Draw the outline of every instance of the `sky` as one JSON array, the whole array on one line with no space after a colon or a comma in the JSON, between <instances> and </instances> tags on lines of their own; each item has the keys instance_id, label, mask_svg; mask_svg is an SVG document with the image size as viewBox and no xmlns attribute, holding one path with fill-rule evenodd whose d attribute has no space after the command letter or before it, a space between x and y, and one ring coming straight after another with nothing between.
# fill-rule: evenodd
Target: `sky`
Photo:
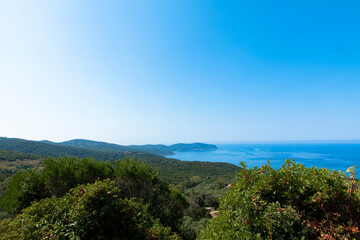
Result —
<instances>
[{"instance_id":1,"label":"sky","mask_svg":"<svg viewBox=\"0 0 360 240\"><path fill-rule=\"evenodd\" d=\"M156 0L152 1L38 0L34 1L0 0L0 136L39 140L63 141L76 138L89 139L124 144L195 142L211 142L310 140L360 139L360 1L307 1L248 1Z\"/></svg>"}]
</instances>

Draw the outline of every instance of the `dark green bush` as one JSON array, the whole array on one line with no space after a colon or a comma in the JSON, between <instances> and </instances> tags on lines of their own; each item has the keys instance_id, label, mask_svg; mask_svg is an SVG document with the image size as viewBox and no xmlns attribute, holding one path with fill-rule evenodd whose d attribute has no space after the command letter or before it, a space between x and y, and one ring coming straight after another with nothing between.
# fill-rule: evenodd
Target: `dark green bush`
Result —
<instances>
[{"instance_id":1,"label":"dark green bush","mask_svg":"<svg viewBox=\"0 0 360 240\"><path fill-rule=\"evenodd\" d=\"M70 189L75 187L79 184L83 184L92 183L98 179L102 179L113 178L113 169L109 162L96 161L92 159L88 158L79 159L75 158L49 158L44 160L43 165L43 171L40 173L45 183L46 188L50 196L62 196L70 190Z\"/></svg>"},{"instance_id":2,"label":"dark green bush","mask_svg":"<svg viewBox=\"0 0 360 240\"><path fill-rule=\"evenodd\" d=\"M44 198L50 198L53 200L44 200L40 203L45 206L54 202L61 205L62 201L54 201L57 199L52 197L61 197L68 193L70 189L76 187L81 184L93 183L97 180L108 179L112 179L116 181L116 187L121 191L121 198L136 198L136 202L139 202L148 206L147 210L151 216L159 220L160 224L171 227L172 231L179 231L182 218L184 214L184 209L188 207L187 199L174 187L160 180L157 173L147 164L128 158L122 161L116 161L114 167L108 162L98 162L88 158L81 159L71 158L49 158L44 161L42 171L27 170L19 172L11 178L6 191L0 200L1 208L13 214L18 213L23 209L30 206L33 201L38 201ZM50 211L57 206L53 205L45 208ZM38 224L38 220L33 220Z\"/></svg>"},{"instance_id":3,"label":"dark green bush","mask_svg":"<svg viewBox=\"0 0 360 240\"><path fill-rule=\"evenodd\" d=\"M140 162L136 161L132 158L126 158L123 160L119 160L115 162L114 166L114 170L117 183L120 188L125 196L130 197L134 197L145 200L147 202L149 202L151 198L154 186L160 183L160 180L157 173L147 164Z\"/></svg>"},{"instance_id":4,"label":"dark green bush","mask_svg":"<svg viewBox=\"0 0 360 240\"><path fill-rule=\"evenodd\" d=\"M80 184L92 183L99 179L114 178L114 172L109 162L98 162L92 159L86 158L81 159L73 158L49 158L44 160L43 165L43 170L39 171L30 169L26 170L21 170L11 177L5 192L0 199L0 208L12 214L19 213L21 209L30 206L31 202L44 198L54 196L60 197L65 195L70 189L75 187Z\"/></svg>"},{"instance_id":5,"label":"dark green bush","mask_svg":"<svg viewBox=\"0 0 360 240\"><path fill-rule=\"evenodd\" d=\"M5 233L1 235L0 239L178 239L177 235L171 232L170 228L166 228L159 224L148 212L146 206L138 202L134 199L123 198L120 191L116 186L115 182L108 180L101 181L103 182L98 181L93 184L83 185L73 189L62 198L58 198L54 197L45 199L35 203L30 207L25 209L23 213L11 220L7 219L0 222L0 231Z\"/></svg>"},{"instance_id":6,"label":"dark green bush","mask_svg":"<svg viewBox=\"0 0 360 240\"><path fill-rule=\"evenodd\" d=\"M239 174L239 179L221 201L219 209L219 217L211 220L209 225L201 231L198 239L328 239L359 239L360 215L360 196L359 191L354 189L354 179L350 181L343 173L326 169L306 168L300 164L296 164L288 159L285 164L278 170L272 169L269 164L259 168L247 169L244 164Z\"/></svg>"},{"instance_id":7,"label":"dark green bush","mask_svg":"<svg viewBox=\"0 0 360 240\"><path fill-rule=\"evenodd\" d=\"M115 166L114 168L118 187L122 190L122 194L127 197L134 197L149 205L148 211L155 217L158 218L163 225L172 227L173 230L177 230L184 213L184 210L188 207L188 203L184 195L174 187L172 187L168 184L160 180L157 173L149 165L127 157L125 160L115 162Z\"/></svg>"},{"instance_id":8,"label":"dark green bush","mask_svg":"<svg viewBox=\"0 0 360 240\"><path fill-rule=\"evenodd\" d=\"M33 201L42 199L42 198L46 197L46 193L44 189L44 184L41 178L38 170L27 169L29 170L21 170L11 177L6 189L5 193L1 197L0 206L2 210L9 212L10 214L14 214L20 212L24 208L30 205Z\"/></svg>"}]
</instances>

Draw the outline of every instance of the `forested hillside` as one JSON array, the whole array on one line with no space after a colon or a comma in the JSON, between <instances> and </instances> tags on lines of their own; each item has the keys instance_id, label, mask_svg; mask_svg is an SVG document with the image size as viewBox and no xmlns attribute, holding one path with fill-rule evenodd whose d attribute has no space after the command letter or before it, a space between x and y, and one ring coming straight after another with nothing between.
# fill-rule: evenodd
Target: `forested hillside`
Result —
<instances>
[{"instance_id":1,"label":"forested hillside","mask_svg":"<svg viewBox=\"0 0 360 240\"><path fill-rule=\"evenodd\" d=\"M115 144L90 140L80 139L73 139L75 140L71 140L63 142L57 143L53 143L56 144L66 146L81 148L91 150L97 150L111 152L142 152L160 155L164 156L165 155L172 155L173 153L167 146L163 145L134 145L126 146Z\"/></svg>"},{"instance_id":2,"label":"forested hillside","mask_svg":"<svg viewBox=\"0 0 360 240\"><path fill-rule=\"evenodd\" d=\"M97 160L104 160L115 159L124 157L124 153L109 152L97 151L93 151L81 148L72 147L68 146L63 146L46 142L32 141L20 139L8 138L0 138L0 149L12 151L16 151L26 153L36 154L44 156L54 156L56 157L61 156L65 156L84 157L91 156Z\"/></svg>"},{"instance_id":3,"label":"forested hillside","mask_svg":"<svg viewBox=\"0 0 360 240\"><path fill-rule=\"evenodd\" d=\"M116 144L109 143L90 140L80 139L76 139L72 140L58 143L52 143L55 144L80 148L91 150L98 150L114 152L125 152L127 151L134 152L134 151L150 153L164 156L167 155L172 155L175 153L172 151L193 151L214 150L218 149L216 145L201 143L180 143L167 146L166 145L158 144L134 145L125 146Z\"/></svg>"}]
</instances>

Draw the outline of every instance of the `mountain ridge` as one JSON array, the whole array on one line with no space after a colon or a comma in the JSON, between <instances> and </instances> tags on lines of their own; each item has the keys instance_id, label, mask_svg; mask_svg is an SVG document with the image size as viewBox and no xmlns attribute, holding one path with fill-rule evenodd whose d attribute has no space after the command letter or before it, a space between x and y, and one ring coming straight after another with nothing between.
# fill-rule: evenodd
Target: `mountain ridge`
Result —
<instances>
[{"instance_id":1,"label":"mountain ridge","mask_svg":"<svg viewBox=\"0 0 360 240\"><path fill-rule=\"evenodd\" d=\"M91 140L85 139L74 139L57 143L46 140L40 141L44 143L55 144L65 146L81 148L91 150L103 151L114 152L142 152L154 154L164 156L174 155L174 151L196 151L213 150L218 149L216 145L209 144L197 142L193 143L179 143L170 145L158 144L132 145L122 145L100 141Z\"/></svg>"}]
</instances>

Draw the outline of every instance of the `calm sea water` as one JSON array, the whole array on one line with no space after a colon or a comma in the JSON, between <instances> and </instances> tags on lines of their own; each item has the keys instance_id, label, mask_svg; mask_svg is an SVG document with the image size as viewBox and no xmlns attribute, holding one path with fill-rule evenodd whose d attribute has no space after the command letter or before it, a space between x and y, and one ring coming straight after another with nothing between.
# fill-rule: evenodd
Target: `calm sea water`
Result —
<instances>
[{"instance_id":1,"label":"calm sea water","mask_svg":"<svg viewBox=\"0 0 360 240\"><path fill-rule=\"evenodd\" d=\"M349 166L357 165L358 172L360 172L360 143L349 143L335 144L331 143L323 144L318 143L316 144L235 144L217 145L219 150L202 151L175 152L175 155L169 157L187 161L197 161L220 162L224 162L239 165L240 161L245 161L248 167L258 167L267 163L269 158L272 168L279 168L287 158L295 159L296 163L301 163L308 167L314 166L320 168L324 167L336 170L346 171Z\"/></svg>"}]
</instances>

